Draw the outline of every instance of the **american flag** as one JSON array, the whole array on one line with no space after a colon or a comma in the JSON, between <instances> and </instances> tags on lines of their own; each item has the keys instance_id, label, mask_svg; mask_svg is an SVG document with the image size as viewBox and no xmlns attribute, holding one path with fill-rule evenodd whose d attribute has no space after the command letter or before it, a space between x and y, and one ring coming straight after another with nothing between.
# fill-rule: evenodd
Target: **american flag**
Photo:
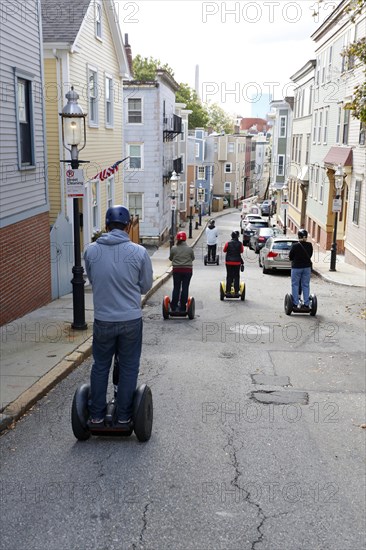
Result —
<instances>
[{"instance_id":1,"label":"american flag","mask_svg":"<svg viewBox=\"0 0 366 550\"><path fill-rule=\"evenodd\" d=\"M123 159L116 162L111 166L110 167L103 170L96 174L92 179L98 179L101 181L103 181L118 171L119 167L119 164L128 159L130 157L127 157Z\"/></svg>"}]
</instances>

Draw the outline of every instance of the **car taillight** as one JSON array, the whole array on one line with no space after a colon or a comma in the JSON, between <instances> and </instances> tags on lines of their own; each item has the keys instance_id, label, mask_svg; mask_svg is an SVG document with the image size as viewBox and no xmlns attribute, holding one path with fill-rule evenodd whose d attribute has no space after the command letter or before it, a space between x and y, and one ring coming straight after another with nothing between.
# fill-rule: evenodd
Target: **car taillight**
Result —
<instances>
[{"instance_id":1,"label":"car taillight","mask_svg":"<svg viewBox=\"0 0 366 550\"><path fill-rule=\"evenodd\" d=\"M265 238L262 236L261 235L258 239L258 241L263 242L265 242Z\"/></svg>"},{"instance_id":2,"label":"car taillight","mask_svg":"<svg viewBox=\"0 0 366 550\"><path fill-rule=\"evenodd\" d=\"M269 258L273 258L279 255L278 254L278 253L271 251L270 251L267 256Z\"/></svg>"}]
</instances>

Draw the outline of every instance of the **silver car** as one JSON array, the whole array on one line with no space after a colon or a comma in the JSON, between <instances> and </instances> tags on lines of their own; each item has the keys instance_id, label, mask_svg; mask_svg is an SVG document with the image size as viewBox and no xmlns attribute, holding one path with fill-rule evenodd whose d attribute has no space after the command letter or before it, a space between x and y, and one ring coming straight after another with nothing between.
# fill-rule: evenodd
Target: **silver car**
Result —
<instances>
[{"instance_id":1,"label":"silver car","mask_svg":"<svg viewBox=\"0 0 366 550\"><path fill-rule=\"evenodd\" d=\"M273 270L291 270L291 262L289 259L289 252L293 243L299 242L296 237L288 237L285 235L268 238L264 247L259 250L259 266L263 268L263 273L266 274Z\"/></svg>"}]
</instances>

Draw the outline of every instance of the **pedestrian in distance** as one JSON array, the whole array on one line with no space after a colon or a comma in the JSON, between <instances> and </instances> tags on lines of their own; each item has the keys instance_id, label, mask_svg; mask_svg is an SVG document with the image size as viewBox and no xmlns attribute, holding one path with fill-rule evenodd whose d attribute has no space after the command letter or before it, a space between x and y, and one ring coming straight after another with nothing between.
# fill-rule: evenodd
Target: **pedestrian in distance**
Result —
<instances>
[{"instance_id":1,"label":"pedestrian in distance","mask_svg":"<svg viewBox=\"0 0 366 550\"><path fill-rule=\"evenodd\" d=\"M109 373L114 353L119 355L119 371L117 397L117 421L122 426L130 422L132 415L133 396L136 389L142 346L142 318L141 295L146 293L152 287L153 273L151 260L145 248L140 245L131 242L128 234L131 222L130 214L127 208L121 205L115 205L107 209L105 223L107 232L87 247L84 257L87 276L92 286L94 307L93 346L93 364L91 372L91 396L89 406L92 424L102 424L106 413L106 397Z\"/></svg>"},{"instance_id":2,"label":"pedestrian in distance","mask_svg":"<svg viewBox=\"0 0 366 550\"><path fill-rule=\"evenodd\" d=\"M176 244L171 249L169 259L172 263L173 269L173 290L171 304L171 311L176 311L178 307L181 312L185 312L188 297L190 281L193 273L193 262L195 258L194 251L186 242L187 236L185 232L178 232L176 236Z\"/></svg>"},{"instance_id":3,"label":"pedestrian in distance","mask_svg":"<svg viewBox=\"0 0 366 550\"><path fill-rule=\"evenodd\" d=\"M294 307L299 307L299 294L303 293L304 306L309 308L310 282L312 263L311 258L313 254L313 247L311 243L307 242L308 232L304 229L298 230L298 242L292 245L289 254L289 258L291 262L291 290Z\"/></svg>"},{"instance_id":4,"label":"pedestrian in distance","mask_svg":"<svg viewBox=\"0 0 366 550\"><path fill-rule=\"evenodd\" d=\"M231 241L225 243L223 250L226 254L225 261L227 275L226 282L226 293L230 293L233 284L235 294L239 294L240 282L240 271L242 265L242 270L244 270L244 262L242 256L244 249L242 242L239 239L239 231L235 231L231 233Z\"/></svg>"},{"instance_id":5,"label":"pedestrian in distance","mask_svg":"<svg viewBox=\"0 0 366 550\"><path fill-rule=\"evenodd\" d=\"M211 219L207 228L206 229L206 236L208 253L207 258L208 262L215 262L216 258L216 253L218 241L218 230L215 225L215 220Z\"/></svg>"}]
</instances>

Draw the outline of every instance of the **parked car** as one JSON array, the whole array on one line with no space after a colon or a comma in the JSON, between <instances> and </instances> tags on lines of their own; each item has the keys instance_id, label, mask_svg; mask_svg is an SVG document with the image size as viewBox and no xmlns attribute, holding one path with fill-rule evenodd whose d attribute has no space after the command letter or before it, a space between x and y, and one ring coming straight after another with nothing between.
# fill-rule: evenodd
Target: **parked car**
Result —
<instances>
[{"instance_id":1,"label":"parked car","mask_svg":"<svg viewBox=\"0 0 366 550\"><path fill-rule=\"evenodd\" d=\"M262 216L264 215L269 216L271 213L271 200L264 200L261 205L261 212Z\"/></svg>"},{"instance_id":2,"label":"parked car","mask_svg":"<svg viewBox=\"0 0 366 550\"><path fill-rule=\"evenodd\" d=\"M243 233L243 229L244 229L246 225L252 221L256 221L254 220L261 221L261 220L265 221L263 217L258 214L247 214L241 221L240 227L241 231L241 235Z\"/></svg>"},{"instance_id":3,"label":"parked car","mask_svg":"<svg viewBox=\"0 0 366 550\"><path fill-rule=\"evenodd\" d=\"M250 237L254 234L257 229L261 227L269 227L269 222L266 220L262 219L260 220L254 220L250 222L244 227L243 232L243 244L244 246L249 244Z\"/></svg>"},{"instance_id":4,"label":"parked car","mask_svg":"<svg viewBox=\"0 0 366 550\"><path fill-rule=\"evenodd\" d=\"M255 233L250 236L249 243L249 248L254 251L258 254L260 250L265 244L268 238L278 235L278 230L272 227L259 227L255 232Z\"/></svg>"},{"instance_id":5,"label":"parked car","mask_svg":"<svg viewBox=\"0 0 366 550\"><path fill-rule=\"evenodd\" d=\"M298 242L298 239L294 237L288 237L285 235L274 237L268 238L263 248L260 249L259 254L259 266L263 268L263 273L266 274L273 270L291 270L291 263L289 259L289 252L293 243Z\"/></svg>"}]
</instances>

